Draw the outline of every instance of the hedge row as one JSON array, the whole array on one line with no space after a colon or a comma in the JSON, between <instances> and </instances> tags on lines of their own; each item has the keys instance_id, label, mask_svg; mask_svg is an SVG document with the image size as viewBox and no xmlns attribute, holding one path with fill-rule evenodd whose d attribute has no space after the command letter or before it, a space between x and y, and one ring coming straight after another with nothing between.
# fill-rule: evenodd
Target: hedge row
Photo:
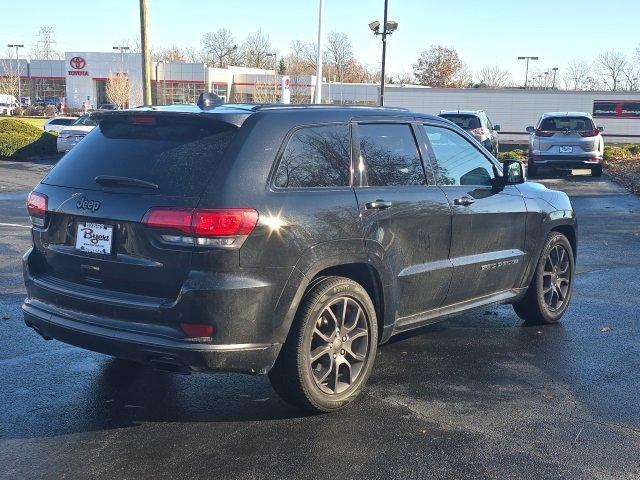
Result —
<instances>
[{"instance_id":1,"label":"hedge row","mask_svg":"<svg viewBox=\"0 0 640 480\"><path fill-rule=\"evenodd\" d=\"M5 119L0 119L0 159L25 159L32 156L56 154L56 146L56 136L17 119L7 118Z\"/></svg>"}]
</instances>

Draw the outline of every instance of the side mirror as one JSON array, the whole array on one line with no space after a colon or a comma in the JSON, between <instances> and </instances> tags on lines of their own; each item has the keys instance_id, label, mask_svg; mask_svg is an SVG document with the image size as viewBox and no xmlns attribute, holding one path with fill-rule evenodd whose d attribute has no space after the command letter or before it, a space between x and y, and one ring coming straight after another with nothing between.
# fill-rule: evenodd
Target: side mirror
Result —
<instances>
[{"instance_id":1,"label":"side mirror","mask_svg":"<svg viewBox=\"0 0 640 480\"><path fill-rule=\"evenodd\" d=\"M602 133L603 131L604 133L604 127L602 126L597 126L597 130Z\"/></svg>"},{"instance_id":2,"label":"side mirror","mask_svg":"<svg viewBox=\"0 0 640 480\"><path fill-rule=\"evenodd\" d=\"M494 125L494 131L500 131L501 128L500 125Z\"/></svg>"},{"instance_id":3,"label":"side mirror","mask_svg":"<svg viewBox=\"0 0 640 480\"><path fill-rule=\"evenodd\" d=\"M535 127L531 126L527 126L529 127L526 127L526 132L530 133L534 133L535 131Z\"/></svg>"},{"instance_id":4,"label":"side mirror","mask_svg":"<svg viewBox=\"0 0 640 480\"><path fill-rule=\"evenodd\" d=\"M522 163L519 160L508 159L503 161L503 180L505 185L509 185L520 184L525 182L524 168Z\"/></svg>"}]
</instances>

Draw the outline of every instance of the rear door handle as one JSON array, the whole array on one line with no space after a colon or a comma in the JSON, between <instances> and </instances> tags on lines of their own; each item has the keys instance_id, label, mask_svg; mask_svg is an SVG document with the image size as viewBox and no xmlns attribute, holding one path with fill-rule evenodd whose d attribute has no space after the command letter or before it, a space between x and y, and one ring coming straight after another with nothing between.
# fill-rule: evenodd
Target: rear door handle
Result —
<instances>
[{"instance_id":1,"label":"rear door handle","mask_svg":"<svg viewBox=\"0 0 640 480\"><path fill-rule=\"evenodd\" d=\"M464 196L459 198L454 199L454 205L463 206L467 206L473 204L476 200L472 198L467 196Z\"/></svg>"},{"instance_id":2,"label":"rear door handle","mask_svg":"<svg viewBox=\"0 0 640 480\"><path fill-rule=\"evenodd\" d=\"M376 201L369 202L365 204L365 208L369 210L372 209L376 209L383 210L389 208L393 205L392 202L390 202L382 200L374 200Z\"/></svg>"}]
</instances>

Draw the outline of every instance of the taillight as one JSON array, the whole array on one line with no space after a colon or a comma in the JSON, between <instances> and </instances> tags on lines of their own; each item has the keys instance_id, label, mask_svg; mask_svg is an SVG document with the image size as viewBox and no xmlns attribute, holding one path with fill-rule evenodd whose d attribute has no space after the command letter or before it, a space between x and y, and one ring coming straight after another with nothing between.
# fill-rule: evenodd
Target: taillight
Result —
<instances>
[{"instance_id":1,"label":"taillight","mask_svg":"<svg viewBox=\"0 0 640 480\"><path fill-rule=\"evenodd\" d=\"M199 324L181 323L180 326L183 331L188 338L193 338L212 337L215 333L215 327L211 325Z\"/></svg>"},{"instance_id":2,"label":"taillight","mask_svg":"<svg viewBox=\"0 0 640 480\"><path fill-rule=\"evenodd\" d=\"M46 195L32 191L28 196L26 206L33 225L36 226L41 227L45 225L46 215L48 204L48 199Z\"/></svg>"},{"instance_id":3,"label":"taillight","mask_svg":"<svg viewBox=\"0 0 640 480\"><path fill-rule=\"evenodd\" d=\"M597 135L601 132L597 129L593 129L595 130L587 131L582 131L578 133L583 137L592 137L599 136Z\"/></svg>"},{"instance_id":4,"label":"taillight","mask_svg":"<svg viewBox=\"0 0 640 480\"><path fill-rule=\"evenodd\" d=\"M553 131L548 131L537 129L535 132L535 136L540 137L550 137L554 136L555 132Z\"/></svg>"},{"instance_id":5,"label":"taillight","mask_svg":"<svg viewBox=\"0 0 640 480\"><path fill-rule=\"evenodd\" d=\"M201 246L210 246L226 248L238 248L255 227L258 220L258 211L251 209L214 209L210 210L190 209L151 208L141 222L150 227L177 231L188 234L189 236L165 234L161 235L163 240L170 243L183 244L193 244Z\"/></svg>"},{"instance_id":6,"label":"taillight","mask_svg":"<svg viewBox=\"0 0 640 480\"><path fill-rule=\"evenodd\" d=\"M470 130L470 133L475 136L481 136L488 133L488 131L481 127L477 128L475 128Z\"/></svg>"}]
</instances>

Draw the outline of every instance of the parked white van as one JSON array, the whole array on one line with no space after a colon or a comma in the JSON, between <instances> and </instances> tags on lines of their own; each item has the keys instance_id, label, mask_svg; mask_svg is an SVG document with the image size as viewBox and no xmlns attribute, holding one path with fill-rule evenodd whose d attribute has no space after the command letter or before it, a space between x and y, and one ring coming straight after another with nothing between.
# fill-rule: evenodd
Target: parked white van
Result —
<instances>
[{"instance_id":1,"label":"parked white van","mask_svg":"<svg viewBox=\"0 0 640 480\"><path fill-rule=\"evenodd\" d=\"M18 103L16 97L6 94L0 94L0 115L11 115L16 107L18 107Z\"/></svg>"}]
</instances>

